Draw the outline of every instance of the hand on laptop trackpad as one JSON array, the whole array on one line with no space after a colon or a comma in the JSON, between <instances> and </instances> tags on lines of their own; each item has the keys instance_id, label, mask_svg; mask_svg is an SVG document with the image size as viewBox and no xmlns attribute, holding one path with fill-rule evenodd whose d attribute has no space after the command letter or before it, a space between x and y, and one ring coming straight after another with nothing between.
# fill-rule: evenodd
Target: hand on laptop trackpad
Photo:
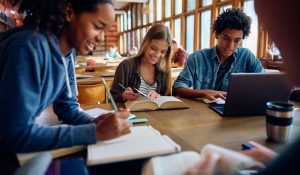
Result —
<instances>
[{"instance_id":1,"label":"hand on laptop trackpad","mask_svg":"<svg viewBox=\"0 0 300 175\"><path fill-rule=\"evenodd\" d=\"M206 103L214 103L221 104L225 104L225 100L221 99L223 98L218 98L214 100L209 100L205 98L202 100Z\"/></svg>"}]
</instances>

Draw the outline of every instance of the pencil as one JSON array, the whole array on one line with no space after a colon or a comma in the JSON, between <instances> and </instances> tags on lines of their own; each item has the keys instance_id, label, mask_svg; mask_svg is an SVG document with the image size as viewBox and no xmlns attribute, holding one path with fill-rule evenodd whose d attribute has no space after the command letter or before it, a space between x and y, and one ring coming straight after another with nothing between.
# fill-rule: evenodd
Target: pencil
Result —
<instances>
[{"instance_id":1,"label":"pencil","mask_svg":"<svg viewBox=\"0 0 300 175\"><path fill-rule=\"evenodd\" d=\"M126 88L120 83L117 84L123 89L126 90Z\"/></svg>"},{"instance_id":2,"label":"pencil","mask_svg":"<svg viewBox=\"0 0 300 175\"><path fill-rule=\"evenodd\" d=\"M136 88L134 88L137 92L143 96L150 98L148 96L141 91Z\"/></svg>"},{"instance_id":3,"label":"pencil","mask_svg":"<svg viewBox=\"0 0 300 175\"><path fill-rule=\"evenodd\" d=\"M118 109L114 100L107 86L106 82L104 78L102 78L102 81L105 87L105 89L108 95L108 97L110 100L115 111L116 112L118 112Z\"/></svg>"}]
</instances>

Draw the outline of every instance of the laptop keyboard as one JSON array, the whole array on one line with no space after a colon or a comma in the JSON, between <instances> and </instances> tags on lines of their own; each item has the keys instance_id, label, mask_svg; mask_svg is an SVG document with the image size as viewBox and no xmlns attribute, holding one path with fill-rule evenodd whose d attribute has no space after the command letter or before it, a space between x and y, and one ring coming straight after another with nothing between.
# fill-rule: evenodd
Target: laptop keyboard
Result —
<instances>
[{"instance_id":1,"label":"laptop keyboard","mask_svg":"<svg viewBox=\"0 0 300 175\"><path fill-rule=\"evenodd\" d=\"M225 104L212 103L208 105L210 106L208 107L210 107L215 110L220 112L223 113Z\"/></svg>"}]
</instances>

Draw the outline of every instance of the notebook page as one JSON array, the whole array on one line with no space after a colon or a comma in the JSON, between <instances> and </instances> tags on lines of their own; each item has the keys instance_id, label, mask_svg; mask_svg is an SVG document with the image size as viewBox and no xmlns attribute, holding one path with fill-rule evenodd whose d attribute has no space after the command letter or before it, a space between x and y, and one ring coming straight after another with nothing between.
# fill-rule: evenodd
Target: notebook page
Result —
<instances>
[{"instance_id":1,"label":"notebook page","mask_svg":"<svg viewBox=\"0 0 300 175\"><path fill-rule=\"evenodd\" d=\"M95 118L101 115L106 114L111 112L115 112L113 111L111 111L103 109L97 108L92 108L94 109L85 110L85 112L89 114L92 118ZM129 120L132 119L136 118L137 117L133 114L130 114L128 118Z\"/></svg>"},{"instance_id":2,"label":"notebook page","mask_svg":"<svg viewBox=\"0 0 300 175\"><path fill-rule=\"evenodd\" d=\"M100 143L93 145L88 145L88 151L87 164L90 165L109 163L128 160L137 159L142 158L171 153L175 152L180 150L180 147L177 147L178 145L171 144L171 142L167 141L164 137L160 136L151 136L149 137L145 137L137 139L133 139L121 142L107 143Z\"/></svg>"},{"instance_id":3,"label":"notebook page","mask_svg":"<svg viewBox=\"0 0 300 175\"><path fill-rule=\"evenodd\" d=\"M135 140L137 139L150 137L155 136L159 136L161 135L159 131L155 130L153 127L149 126L137 126L135 127L131 127L131 133L117 138L105 141L98 141L97 144L111 144L121 142L126 142L131 140Z\"/></svg>"}]
</instances>

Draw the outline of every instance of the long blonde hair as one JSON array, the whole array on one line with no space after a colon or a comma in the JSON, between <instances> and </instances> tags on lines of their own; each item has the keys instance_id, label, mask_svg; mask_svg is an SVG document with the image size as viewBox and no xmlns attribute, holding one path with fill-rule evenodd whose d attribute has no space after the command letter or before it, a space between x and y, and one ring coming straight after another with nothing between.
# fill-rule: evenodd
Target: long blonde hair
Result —
<instances>
[{"instance_id":1,"label":"long blonde hair","mask_svg":"<svg viewBox=\"0 0 300 175\"><path fill-rule=\"evenodd\" d=\"M168 75L167 86L165 94L171 94L171 61L172 43L172 39L170 29L166 26L162 24L155 24L151 26L151 27L148 31L143 39L140 49L139 48L137 55L133 57L136 59L137 59L141 58L144 54L146 50L149 46L151 42L153 39L162 40L166 40L168 44L168 49L164 59L159 59L161 60L157 63L158 65L158 69L163 72L164 72Z\"/></svg>"}]
</instances>

